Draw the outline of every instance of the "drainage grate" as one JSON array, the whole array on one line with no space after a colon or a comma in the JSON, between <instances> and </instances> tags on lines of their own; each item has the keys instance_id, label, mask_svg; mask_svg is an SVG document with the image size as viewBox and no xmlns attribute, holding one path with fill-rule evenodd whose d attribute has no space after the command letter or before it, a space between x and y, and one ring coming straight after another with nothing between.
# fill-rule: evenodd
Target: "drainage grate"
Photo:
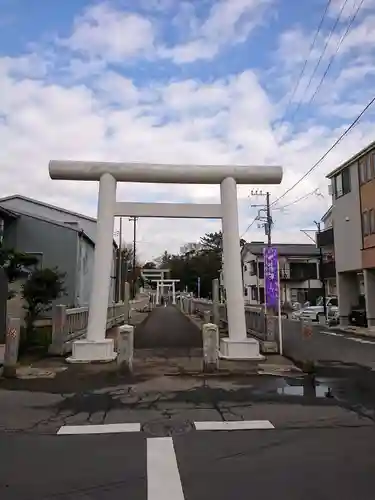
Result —
<instances>
[{"instance_id":1,"label":"drainage grate","mask_svg":"<svg viewBox=\"0 0 375 500\"><path fill-rule=\"evenodd\" d=\"M163 437L181 435L194 430L194 427L192 423L188 421L166 420L157 420L159 421L154 421L144 424L142 430L147 433L154 436L159 437Z\"/></svg>"}]
</instances>

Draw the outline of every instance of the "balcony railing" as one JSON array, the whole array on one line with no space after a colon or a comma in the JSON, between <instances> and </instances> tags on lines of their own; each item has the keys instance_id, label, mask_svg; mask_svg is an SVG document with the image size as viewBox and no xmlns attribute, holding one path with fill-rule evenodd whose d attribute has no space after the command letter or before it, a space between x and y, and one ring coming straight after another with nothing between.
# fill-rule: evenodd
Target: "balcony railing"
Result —
<instances>
[{"instance_id":1,"label":"balcony railing","mask_svg":"<svg viewBox=\"0 0 375 500\"><path fill-rule=\"evenodd\" d=\"M283 269L281 267L280 272L280 280L283 281L289 280L290 281L306 281L310 279L317 279L317 273L315 272L310 271L309 269L305 270L301 269L296 270L294 269L287 269L289 268Z\"/></svg>"},{"instance_id":2,"label":"balcony railing","mask_svg":"<svg viewBox=\"0 0 375 500\"><path fill-rule=\"evenodd\" d=\"M334 245L334 235L333 228L329 228L329 229L324 230L319 233L317 233L317 246L320 247L329 247Z\"/></svg>"}]
</instances>

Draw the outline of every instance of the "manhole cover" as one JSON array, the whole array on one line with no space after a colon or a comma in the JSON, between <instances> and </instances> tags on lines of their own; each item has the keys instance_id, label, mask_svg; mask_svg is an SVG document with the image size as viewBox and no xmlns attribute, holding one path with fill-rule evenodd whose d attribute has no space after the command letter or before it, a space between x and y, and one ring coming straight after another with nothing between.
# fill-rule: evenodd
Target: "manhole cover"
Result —
<instances>
[{"instance_id":1,"label":"manhole cover","mask_svg":"<svg viewBox=\"0 0 375 500\"><path fill-rule=\"evenodd\" d=\"M154 436L160 437L173 436L183 434L189 432L193 430L193 426L189 421L185 421L161 420L159 421L155 421L144 424L143 431Z\"/></svg>"}]
</instances>

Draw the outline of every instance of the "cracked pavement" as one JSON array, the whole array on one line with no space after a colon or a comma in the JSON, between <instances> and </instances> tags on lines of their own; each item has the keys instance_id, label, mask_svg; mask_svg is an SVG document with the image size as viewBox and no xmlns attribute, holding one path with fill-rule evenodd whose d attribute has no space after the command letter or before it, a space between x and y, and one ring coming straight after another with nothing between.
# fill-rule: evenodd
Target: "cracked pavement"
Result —
<instances>
[{"instance_id":1,"label":"cracked pavement","mask_svg":"<svg viewBox=\"0 0 375 500\"><path fill-rule=\"evenodd\" d=\"M65 425L139 423L143 426L163 422L172 427L171 422L177 426L197 421L269 420L279 428L346 426L374 426L375 408L371 405L372 397L361 404L352 398L350 385L345 380L337 381L316 380L314 388L312 380L302 377L283 378L279 377L253 377L226 379L183 377L161 377L136 384L128 384L74 393L53 394L38 392L0 390L0 431L55 434L60 427ZM317 390L326 387L327 382L333 383L325 395ZM300 389L304 395L293 394L294 389Z\"/></svg>"},{"instance_id":2,"label":"cracked pavement","mask_svg":"<svg viewBox=\"0 0 375 500\"><path fill-rule=\"evenodd\" d=\"M373 472L373 458L375 451L375 373L358 367L340 367L313 377L297 373L281 376L259 375L232 371L231 376L193 375L200 368L201 354L196 334L188 343L185 335L195 326L181 321L172 311L165 337L159 323L157 342L150 322L140 338L135 360L135 374L120 373L110 365L72 366L56 374L56 378L3 381L0 388L0 500L34 500L58 498L62 500L100 500L129 498L133 500L205 500L210 497L219 500L248 500L249 496L264 500L276 497L281 500L315 499L372 500L375 483ZM93 435L56 435L61 427L127 423L140 425L141 432ZM265 421L272 422L272 430L198 431L193 422ZM163 445L165 438L171 443L172 456L160 451L150 466L149 444ZM162 468L175 460L181 495L176 496L168 490L176 481L169 476L170 470ZM157 497L152 489L152 479L156 473L165 492ZM51 359L49 369L53 371L56 361ZM183 371L189 365L190 375Z\"/></svg>"}]
</instances>

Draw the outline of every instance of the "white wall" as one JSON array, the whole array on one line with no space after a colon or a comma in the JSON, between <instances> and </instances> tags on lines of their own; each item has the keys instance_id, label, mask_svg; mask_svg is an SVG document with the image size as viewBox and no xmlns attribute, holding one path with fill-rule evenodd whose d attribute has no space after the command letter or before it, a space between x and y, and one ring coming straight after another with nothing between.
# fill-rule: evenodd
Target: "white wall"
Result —
<instances>
[{"instance_id":1,"label":"white wall","mask_svg":"<svg viewBox=\"0 0 375 500\"><path fill-rule=\"evenodd\" d=\"M333 200L333 205L332 216L334 232L334 248L336 268L337 272L353 271L362 269L362 258L361 254L362 240L362 226L360 208L360 201L358 171L357 162L350 166L351 192L338 198Z\"/></svg>"}]
</instances>

